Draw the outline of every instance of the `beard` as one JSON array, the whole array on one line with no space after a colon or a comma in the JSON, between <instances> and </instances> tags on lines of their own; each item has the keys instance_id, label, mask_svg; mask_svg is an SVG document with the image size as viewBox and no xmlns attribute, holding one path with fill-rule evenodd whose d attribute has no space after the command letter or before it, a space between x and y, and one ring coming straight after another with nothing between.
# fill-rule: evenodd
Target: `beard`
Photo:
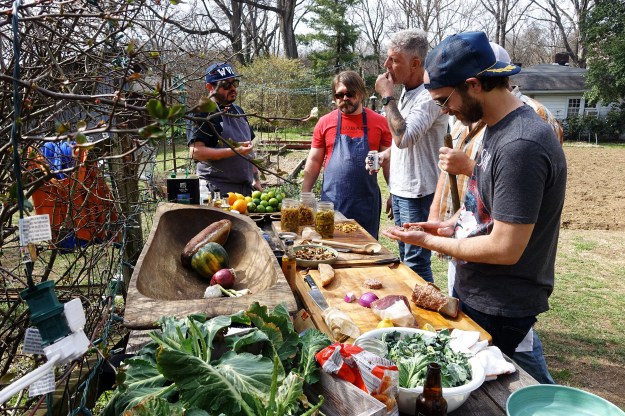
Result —
<instances>
[{"instance_id":1,"label":"beard","mask_svg":"<svg viewBox=\"0 0 625 416\"><path fill-rule=\"evenodd\" d=\"M339 105L339 109L342 113L347 114L352 114L356 111L358 110L359 106L355 104L350 101L345 100Z\"/></svg>"},{"instance_id":2,"label":"beard","mask_svg":"<svg viewBox=\"0 0 625 416\"><path fill-rule=\"evenodd\" d=\"M213 95L215 100L219 105L226 106L232 104L236 99L237 95L235 92L233 95L229 89L226 93L219 91Z\"/></svg>"},{"instance_id":3,"label":"beard","mask_svg":"<svg viewBox=\"0 0 625 416\"><path fill-rule=\"evenodd\" d=\"M463 124L467 126L478 121L482 119L483 115L483 107L479 101L469 96L468 94L461 92L463 102L459 110L455 112L451 115L455 115Z\"/></svg>"}]
</instances>

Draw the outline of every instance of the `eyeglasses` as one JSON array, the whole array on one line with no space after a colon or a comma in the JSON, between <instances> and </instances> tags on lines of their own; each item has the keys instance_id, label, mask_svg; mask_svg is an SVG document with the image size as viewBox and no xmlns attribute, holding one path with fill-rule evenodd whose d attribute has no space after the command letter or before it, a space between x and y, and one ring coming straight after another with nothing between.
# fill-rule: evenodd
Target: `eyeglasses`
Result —
<instances>
[{"instance_id":1,"label":"eyeglasses","mask_svg":"<svg viewBox=\"0 0 625 416\"><path fill-rule=\"evenodd\" d=\"M454 88L450 94L445 100L445 101L441 103L439 99L434 100L434 103L438 106L444 111L449 111L449 108L447 107L447 103L450 98L456 90L456 88Z\"/></svg>"},{"instance_id":2,"label":"eyeglasses","mask_svg":"<svg viewBox=\"0 0 625 416\"><path fill-rule=\"evenodd\" d=\"M334 94L334 98L338 100L339 99L350 98L354 98L355 96L355 94L348 92L339 92Z\"/></svg>"},{"instance_id":3,"label":"eyeglasses","mask_svg":"<svg viewBox=\"0 0 625 416\"><path fill-rule=\"evenodd\" d=\"M234 85L235 88L238 88L240 84L240 80L236 79L235 80L228 82L226 82L222 81L217 84L218 87L227 90L231 89Z\"/></svg>"}]
</instances>

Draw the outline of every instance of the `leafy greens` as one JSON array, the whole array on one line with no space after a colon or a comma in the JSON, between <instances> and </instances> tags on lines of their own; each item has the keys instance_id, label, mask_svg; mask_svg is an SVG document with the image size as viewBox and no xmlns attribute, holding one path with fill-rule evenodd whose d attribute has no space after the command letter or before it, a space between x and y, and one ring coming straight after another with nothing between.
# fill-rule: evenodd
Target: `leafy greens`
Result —
<instances>
[{"instance_id":1,"label":"leafy greens","mask_svg":"<svg viewBox=\"0 0 625 416\"><path fill-rule=\"evenodd\" d=\"M384 334L382 339L387 345L388 351L387 358L396 363L399 370L399 386L407 388L413 388L424 385L428 363L435 362L441 365L441 371L442 387L446 388L464 385L471 380L471 366L469 362L470 355L453 351L449 346L451 336L449 330L443 330L432 336L420 334L404 334L394 331Z\"/></svg>"},{"instance_id":2,"label":"leafy greens","mask_svg":"<svg viewBox=\"0 0 625 416\"><path fill-rule=\"evenodd\" d=\"M162 330L150 333L152 340L135 357L128 359L118 373L117 388L102 414L106 416L127 415L178 415L209 416L225 414L231 416L258 416L311 415L323 404L323 397L315 406L309 405L303 393L304 383L314 384L319 377L314 354L330 344L328 337L319 331L309 330L301 337L295 332L286 307L282 303L269 312L265 306L254 303L247 310L228 316L218 316L206 321L206 316L196 315L181 319L166 316L159 321ZM238 328L232 334L224 335L231 328Z\"/></svg>"}]
</instances>

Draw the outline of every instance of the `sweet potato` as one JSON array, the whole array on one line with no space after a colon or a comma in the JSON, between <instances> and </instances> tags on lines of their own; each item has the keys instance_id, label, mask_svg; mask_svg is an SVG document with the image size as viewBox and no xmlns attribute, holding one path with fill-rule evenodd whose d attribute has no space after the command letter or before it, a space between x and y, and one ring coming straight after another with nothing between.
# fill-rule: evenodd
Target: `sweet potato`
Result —
<instances>
[{"instance_id":1,"label":"sweet potato","mask_svg":"<svg viewBox=\"0 0 625 416\"><path fill-rule=\"evenodd\" d=\"M227 241L232 225L232 221L224 219L210 224L191 239L184 248L181 254L181 261L183 266L187 268L192 268L191 261L194 254L207 244L211 242L217 243L223 246Z\"/></svg>"}]
</instances>

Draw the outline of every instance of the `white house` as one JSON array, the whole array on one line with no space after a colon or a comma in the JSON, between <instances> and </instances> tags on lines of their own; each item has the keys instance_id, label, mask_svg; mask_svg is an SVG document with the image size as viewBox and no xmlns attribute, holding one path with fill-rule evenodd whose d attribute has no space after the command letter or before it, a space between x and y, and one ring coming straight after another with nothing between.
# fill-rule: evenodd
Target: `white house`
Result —
<instances>
[{"instance_id":1,"label":"white house","mask_svg":"<svg viewBox=\"0 0 625 416\"><path fill-rule=\"evenodd\" d=\"M587 69L558 64L541 64L532 67L524 68L517 74L511 77L511 84L518 85L522 93L538 101L544 105L559 119L564 119L571 116L582 115L597 115L603 118L613 106L600 103L587 103L583 96L587 89L585 78Z\"/></svg>"}]
</instances>

